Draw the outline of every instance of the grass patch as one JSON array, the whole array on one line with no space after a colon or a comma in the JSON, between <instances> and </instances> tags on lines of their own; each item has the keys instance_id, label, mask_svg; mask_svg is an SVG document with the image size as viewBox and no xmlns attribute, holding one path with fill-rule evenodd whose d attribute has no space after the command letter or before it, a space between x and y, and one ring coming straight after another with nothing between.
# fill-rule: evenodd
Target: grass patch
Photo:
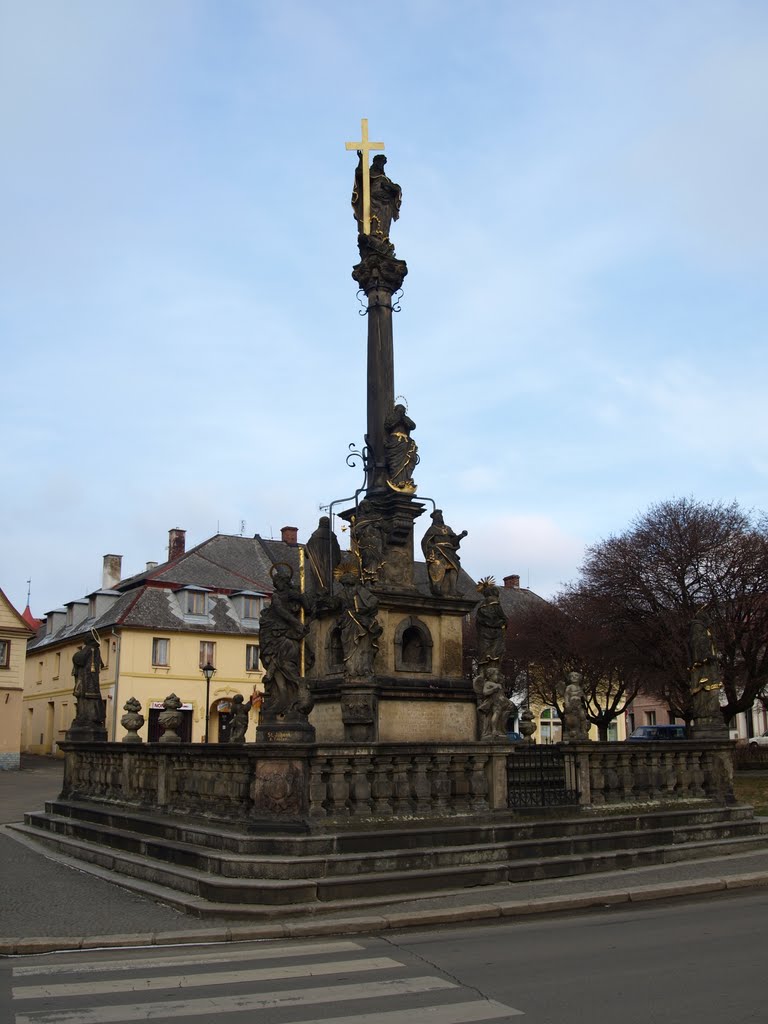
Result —
<instances>
[{"instance_id":1,"label":"grass patch","mask_svg":"<svg viewBox=\"0 0 768 1024\"><path fill-rule=\"evenodd\" d=\"M734 782L734 793L738 802L754 805L756 815L768 815L768 775L753 776L746 773L735 773Z\"/></svg>"}]
</instances>

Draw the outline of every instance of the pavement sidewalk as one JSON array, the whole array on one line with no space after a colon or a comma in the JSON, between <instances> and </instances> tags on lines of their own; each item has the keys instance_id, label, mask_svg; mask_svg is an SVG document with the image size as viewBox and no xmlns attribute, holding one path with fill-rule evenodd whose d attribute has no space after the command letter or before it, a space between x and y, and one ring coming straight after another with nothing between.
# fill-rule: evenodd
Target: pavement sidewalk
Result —
<instances>
[{"instance_id":1,"label":"pavement sidewalk","mask_svg":"<svg viewBox=\"0 0 768 1024\"><path fill-rule=\"evenodd\" d=\"M768 886L768 840L763 851L628 870L478 888L336 912L289 916L276 907L270 920L245 922L232 916L194 918L148 895L150 888L100 869L86 871L76 861L48 852L13 833L7 825L23 820L24 811L41 809L46 799L55 799L60 789L63 764L55 759L25 757L20 772L0 772L0 924L0 956L68 949L217 942L375 932L412 927L425 927L605 907Z\"/></svg>"}]
</instances>

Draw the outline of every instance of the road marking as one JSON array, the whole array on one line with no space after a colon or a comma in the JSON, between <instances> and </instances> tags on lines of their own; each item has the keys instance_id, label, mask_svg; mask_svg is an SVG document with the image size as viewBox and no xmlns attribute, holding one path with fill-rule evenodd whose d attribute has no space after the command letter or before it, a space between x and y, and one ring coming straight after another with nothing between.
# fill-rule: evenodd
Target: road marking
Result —
<instances>
[{"instance_id":1,"label":"road marking","mask_svg":"<svg viewBox=\"0 0 768 1024\"><path fill-rule=\"evenodd\" d=\"M212 972L146 978L116 979L75 983L61 983L13 987L12 994L14 999L33 999L51 997L65 997L106 994L122 992L146 992L174 988L189 988L222 985L230 985L305 978L335 974L342 974L402 968L403 964L389 957L372 957L363 959L321 962L317 964L288 965L281 967L269 967L238 971Z\"/></svg>"},{"instance_id":2,"label":"road marking","mask_svg":"<svg viewBox=\"0 0 768 1024\"><path fill-rule=\"evenodd\" d=\"M343 1017L325 1018L320 1023L316 1018L292 1023L294 1024L414 1024L415 1019L431 1024L470 1024L470 1022L482 1022L523 1015L523 1011L517 1010L492 1000L475 1000L443 1006L420 1006L417 1010L413 1009L381 1012Z\"/></svg>"},{"instance_id":3,"label":"road marking","mask_svg":"<svg viewBox=\"0 0 768 1024\"><path fill-rule=\"evenodd\" d=\"M315 955L357 951L365 948L357 943L348 941L338 941L302 946L288 946L256 947L246 950L233 946L218 947L217 952L205 953L201 952L193 956L188 954L173 956L133 959L118 962L101 960L80 962L76 960L63 964L44 966L39 965L14 967L13 977L48 976L58 974L102 973L212 963L227 963L244 960L276 959L283 957L297 958Z\"/></svg>"},{"instance_id":4,"label":"road marking","mask_svg":"<svg viewBox=\"0 0 768 1024\"><path fill-rule=\"evenodd\" d=\"M63 1009L55 1012L37 1011L16 1014L16 1024L119 1024L123 1022L153 1020L187 1016L212 1016L223 1013L248 1011L276 1007L287 1007L415 994L457 988L452 982L436 977L420 977L362 984L328 986L292 992L288 990L178 1001ZM411 1020L424 1016L426 1007L411 1011ZM314 1024L322 1024L321 1018L313 1017Z\"/></svg>"}]
</instances>

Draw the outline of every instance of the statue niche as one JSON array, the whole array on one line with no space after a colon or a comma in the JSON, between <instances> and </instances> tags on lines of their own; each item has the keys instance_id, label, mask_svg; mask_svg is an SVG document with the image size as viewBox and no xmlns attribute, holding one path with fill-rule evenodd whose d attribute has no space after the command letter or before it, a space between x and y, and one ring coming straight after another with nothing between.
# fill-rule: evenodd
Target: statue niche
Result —
<instances>
[{"instance_id":1,"label":"statue niche","mask_svg":"<svg viewBox=\"0 0 768 1024\"><path fill-rule=\"evenodd\" d=\"M433 641L427 625L417 618L412 616L405 619L397 626L394 637L395 659L395 670L405 672L432 672L432 661Z\"/></svg>"}]
</instances>

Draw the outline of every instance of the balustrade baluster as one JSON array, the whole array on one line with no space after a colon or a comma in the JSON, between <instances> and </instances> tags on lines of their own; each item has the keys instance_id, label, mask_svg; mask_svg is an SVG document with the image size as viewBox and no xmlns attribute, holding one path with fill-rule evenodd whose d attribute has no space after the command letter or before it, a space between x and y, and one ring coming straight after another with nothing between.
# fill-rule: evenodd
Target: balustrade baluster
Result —
<instances>
[{"instance_id":1,"label":"balustrade baluster","mask_svg":"<svg viewBox=\"0 0 768 1024\"><path fill-rule=\"evenodd\" d=\"M392 757L378 755L374 757L373 762L374 775L372 788L373 802L373 813L378 816L390 816L393 812L393 806L392 799L393 795L392 768L393 761Z\"/></svg>"}]
</instances>

